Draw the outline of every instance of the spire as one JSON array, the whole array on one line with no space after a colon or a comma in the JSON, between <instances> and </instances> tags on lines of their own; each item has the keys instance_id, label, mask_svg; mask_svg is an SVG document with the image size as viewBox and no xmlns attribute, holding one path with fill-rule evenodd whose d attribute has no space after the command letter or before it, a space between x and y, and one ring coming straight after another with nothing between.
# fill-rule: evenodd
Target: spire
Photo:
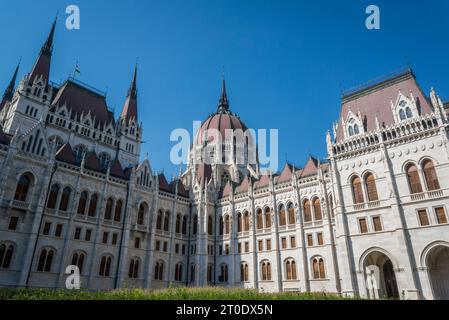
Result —
<instances>
[{"instance_id":1,"label":"spire","mask_svg":"<svg viewBox=\"0 0 449 320\"><path fill-rule=\"evenodd\" d=\"M226 87L224 75L222 77L222 86L217 113L225 113L229 111L229 104L226 91Z\"/></svg>"},{"instance_id":2,"label":"spire","mask_svg":"<svg viewBox=\"0 0 449 320\"><path fill-rule=\"evenodd\" d=\"M127 96L124 104L122 109L121 118L126 120L127 124L131 118L134 118L137 123L137 62L134 68L133 77L133 78L129 88Z\"/></svg>"},{"instance_id":3,"label":"spire","mask_svg":"<svg viewBox=\"0 0 449 320\"><path fill-rule=\"evenodd\" d=\"M20 64L20 62L19 62L16 68L12 78L10 82L3 95L2 99L0 103L0 111L1 111L6 103L11 101L14 93L15 84L19 68Z\"/></svg>"},{"instance_id":4,"label":"spire","mask_svg":"<svg viewBox=\"0 0 449 320\"><path fill-rule=\"evenodd\" d=\"M57 16L52 25L51 29L45 42L41 49L38 59L37 59L29 76L29 83L32 84L36 77L41 76L48 82L49 78L50 70L51 58L53 47L53 43L56 23L57 21Z\"/></svg>"}]
</instances>

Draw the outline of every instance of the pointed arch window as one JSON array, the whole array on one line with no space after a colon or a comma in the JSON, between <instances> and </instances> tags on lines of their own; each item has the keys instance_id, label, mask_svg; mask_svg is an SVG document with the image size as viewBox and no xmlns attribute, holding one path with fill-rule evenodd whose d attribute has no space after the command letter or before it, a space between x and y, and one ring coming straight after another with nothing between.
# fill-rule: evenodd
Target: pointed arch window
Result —
<instances>
[{"instance_id":1,"label":"pointed arch window","mask_svg":"<svg viewBox=\"0 0 449 320\"><path fill-rule=\"evenodd\" d=\"M213 277L213 264L208 264L207 271L207 279L208 283L212 283Z\"/></svg>"},{"instance_id":2,"label":"pointed arch window","mask_svg":"<svg viewBox=\"0 0 449 320\"><path fill-rule=\"evenodd\" d=\"M164 231L167 231L168 233L169 229L170 217L170 212L167 211L165 214L164 219Z\"/></svg>"},{"instance_id":3,"label":"pointed arch window","mask_svg":"<svg viewBox=\"0 0 449 320\"><path fill-rule=\"evenodd\" d=\"M289 280L297 280L296 263L294 259L288 259L285 261L286 279Z\"/></svg>"},{"instance_id":4,"label":"pointed arch window","mask_svg":"<svg viewBox=\"0 0 449 320\"><path fill-rule=\"evenodd\" d=\"M60 203L59 210L62 211L66 212L68 209L71 193L72 191L70 187L65 187L63 190L61 197Z\"/></svg>"},{"instance_id":5,"label":"pointed arch window","mask_svg":"<svg viewBox=\"0 0 449 320\"><path fill-rule=\"evenodd\" d=\"M241 282L245 282L249 281L249 277L248 270L249 270L248 265L246 262L242 262L240 266L240 280Z\"/></svg>"},{"instance_id":6,"label":"pointed arch window","mask_svg":"<svg viewBox=\"0 0 449 320\"><path fill-rule=\"evenodd\" d=\"M177 214L176 219L175 227L175 231L178 235L181 231L181 215L179 214Z\"/></svg>"},{"instance_id":7,"label":"pointed arch window","mask_svg":"<svg viewBox=\"0 0 449 320\"><path fill-rule=\"evenodd\" d=\"M84 215L86 210L88 195L89 194L85 191L83 191L80 196L80 198L78 204L77 214L82 215Z\"/></svg>"},{"instance_id":8,"label":"pointed arch window","mask_svg":"<svg viewBox=\"0 0 449 320\"><path fill-rule=\"evenodd\" d=\"M322 219L322 215L321 202L319 198L315 198L313 202L314 210L314 214L316 222L317 221L321 221Z\"/></svg>"},{"instance_id":9,"label":"pointed arch window","mask_svg":"<svg viewBox=\"0 0 449 320\"><path fill-rule=\"evenodd\" d=\"M175 281L181 282L182 281L183 269L183 265L181 263L177 263L179 264L176 264L175 269Z\"/></svg>"},{"instance_id":10,"label":"pointed arch window","mask_svg":"<svg viewBox=\"0 0 449 320\"><path fill-rule=\"evenodd\" d=\"M257 211L257 229L259 230L263 229L263 216L262 211L263 210L259 209Z\"/></svg>"},{"instance_id":11,"label":"pointed arch window","mask_svg":"<svg viewBox=\"0 0 449 320\"><path fill-rule=\"evenodd\" d=\"M306 199L303 204L304 218L304 222L311 222L312 220L312 216L310 200Z\"/></svg>"},{"instance_id":12,"label":"pointed arch window","mask_svg":"<svg viewBox=\"0 0 449 320\"><path fill-rule=\"evenodd\" d=\"M410 189L411 194L423 193L423 189L421 184L417 167L413 164L409 164L406 171L407 172L407 176Z\"/></svg>"},{"instance_id":13,"label":"pointed arch window","mask_svg":"<svg viewBox=\"0 0 449 320\"><path fill-rule=\"evenodd\" d=\"M184 215L182 219L182 233L184 236L187 232L187 215Z\"/></svg>"},{"instance_id":14,"label":"pointed arch window","mask_svg":"<svg viewBox=\"0 0 449 320\"><path fill-rule=\"evenodd\" d=\"M195 235L196 235L198 231L198 215L195 214L193 218L192 232L194 236Z\"/></svg>"},{"instance_id":15,"label":"pointed arch window","mask_svg":"<svg viewBox=\"0 0 449 320\"><path fill-rule=\"evenodd\" d=\"M263 261L261 264L262 281L271 281L271 265L269 261Z\"/></svg>"},{"instance_id":16,"label":"pointed arch window","mask_svg":"<svg viewBox=\"0 0 449 320\"><path fill-rule=\"evenodd\" d=\"M289 203L288 206L288 224L290 225L294 225L296 223L295 214L294 208L292 203Z\"/></svg>"},{"instance_id":17,"label":"pointed arch window","mask_svg":"<svg viewBox=\"0 0 449 320\"><path fill-rule=\"evenodd\" d=\"M79 270L80 274L82 274L83 267L84 263L85 257L84 253L80 252L75 252L72 256L71 264L77 266Z\"/></svg>"},{"instance_id":18,"label":"pointed arch window","mask_svg":"<svg viewBox=\"0 0 449 320\"><path fill-rule=\"evenodd\" d=\"M272 225L271 220L271 215L270 208L267 207L265 210L265 228L267 229L271 228Z\"/></svg>"},{"instance_id":19,"label":"pointed arch window","mask_svg":"<svg viewBox=\"0 0 449 320\"><path fill-rule=\"evenodd\" d=\"M104 217L105 220L111 220L112 216L113 200L112 198L109 198L106 203L106 205Z\"/></svg>"},{"instance_id":20,"label":"pointed arch window","mask_svg":"<svg viewBox=\"0 0 449 320\"><path fill-rule=\"evenodd\" d=\"M30 175L26 174L23 174L19 179L19 180L17 184L15 193L14 200L25 202L27 198L31 183L31 179Z\"/></svg>"},{"instance_id":21,"label":"pointed arch window","mask_svg":"<svg viewBox=\"0 0 449 320\"><path fill-rule=\"evenodd\" d=\"M226 264L222 264L220 269L221 271L221 273L219 277L219 282L228 282L228 266Z\"/></svg>"},{"instance_id":22,"label":"pointed arch window","mask_svg":"<svg viewBox=\"0 0 449 320\"><path fill-rule=\"evenodd\" d=\"M286 224L286 213L284 205L281 205L279 209L279 225L281 226L285 226Z\"/></svg>"},{"instance_id":23,"label":"pointed arch window","mask_svg":"<svg viewBox=\"0 0 449 320\"><path fill-rule=\"evenodd\" d=\"M413 117L413 115L412 111L410 107L406 101L402 100L399 104L399 117L401 121L409 119Z\"/></svg>"},{"instance_id":24,"label":"pointed arch window","mask_svg":"<svg viewBox=\"0 0 449 320\"><path fill-rule=\"evenodd\" d=\"M351 183L353 195L354 203L357 204L364 203L363 189L360 177L357 176L353 178Z\"/></svg>"},{"instance_id":25,"label":"pointed arch window","mask_svg":"<svg viewBox=\"0 0 449 320\"><path fill-rule=\"evenodd\" d=\"M44 272L50 272L51 270L52 262L54 254L54 251L51 249L43 248L40 253L38 262L37 271Z\"/></svg>"},{"instance_id":26,"label":"pointed arch window","mask_svg":"<svg viewBox=\"0 0 449 320\"><path fill-rule=\"evenodd\" d=\"M250 227L250 218L249 213L247 210L244 214L244 231L249 231Z\"/></svg>"},{"instance_id":27,"label":"pointed arch window","mask_svg":"<svg viewBox=\"0 0 449 320\"><path fill-rule=\"evenodd\" d=\"M121 220L121 216L123 204L122 200L118 200L115 207L114 217L114 221L116 222L120 222Z\"/></svg>"},{"instance_id":28,"label":"pointed arch window","mask_svg":"<svg viewBox=\"0 0 449 320\"><path fill-rule=\"evenodd\" d=\"M157 261L155 265L154 278L155 280L159 280L161 281L163 280L164 272L164 263L161 261Z\"/></svg>"},{"instance_id":29,"label":"pointed arch window","mask_svg":"<svg viewBox=\"0 0 449 320\"><path fill-rule=\"evenodd\" d=\"M378 195L377 191L375 178L373 174L371 173L369 173L365 175L365 187L367 191L368 201L370 202L377 201L378 199Z\"/></svg>"},{"instance_id":30,"label":"pointed arch window","mask_svg":"<svg viewBox=\"0 0 449 320\"><path fill-rule=\"evenodd\" d=\"M137 224L140 225L144 225L145 220L145 216L146 208L145 204L141 203L143 204L140 204L137 217Z\"/></svg>"},{"instance_id":31,"label":"pointed arch window","mask_svg":"<svg viewBox=\"0 0 449 320\"><path fill-rule=\"evenodd\" d=\"M111 272L112 257L110 256L103 256L100 261L100 265L99 274L100 276L109 277Z\"/></svg>"},{"instance_id":32,"label":"pointed arch window","mask_svg":"<svg viewBox=\"0 0 449 320\"><path fill-rule=\"evenodd\" d=\"M213 235L213 220L212 215L208 215L207 226L208 233L209 235Z\"/></svg>"},{"instance_id":33,"label":"pointed arch window","mask_svg":"<svg viewBox=\"0 0 449 320\"><path fill-rule=\"evenodd\" d=\"M51 209L55 209L56 208L56 204L60 188L59 185L55 184L51 186L49 195L47 203L47 208Z\"/></svg>"},{"instance_id":34,"label":"pointed arch window","mask_svg":"<svg viewBox=\"0 0 449 320\"><path fill-rule=\"evenodd\" d=\"M129 278L137 279L139 274L139 266L140 262L138 258L132 258L130 261L128 274Z\"/></svg>"},{"instance_id":35,"label":"pointed arch window","mask_svg":"<svg viewBox=\"0 0 449 320\"><path fill-rule=\"evenodd\" d=\"M313 274L314 279L325 279L325 273L324 260L321 258L315 258L312 260L312 264Z\"/></svg>"},{"instance_id":36,"label":"pointed arch window","mask_svg":"<svg viewBox=\"0 0 449 320\"><path fill-rule=\"evenodd\" d=\"M438 179L435 168L432 161L431 160L427 160L425 161L424 161L422 166L426 183L427 189L430 191L439 190L440 188L439 180Z\"/></svg>"},{"instance_id":37,"label":"pointed arch window","mask_svg":"<svg viewBox=\"0 0 449 320\"><path fill-rule=\"evenodd\" d=\"M231 216L227 215L225 217L225 233L227 236L230 232L230 217Z\"/></svg>"},{"instance_id":38,"label":"pointed arch window","mask_svg":"<svg viewBox=\"0 0 449 320\"><path fill-rule=\"evenodd\" d=\"M162 230L162 222L163 214L162 210L159 210L157 215L156 228L158 230Z\"/></svg>"},{"instance_id":39,"label":"pointed arch window","mask_svg":"<svg viewBox=\"0 0 449 320\"><path fill-rule=\"evenodd\" d=\"M13 255L14 249L13 245L9 244L0 244L0 268L9 269L11 264L12 257Z\"/></svg>"},{"instance_id":40,"label":"pointed arch window","mask_svg":"<svg viewBox=\"0 0 449 320\"><path fill-rule=\"evenodd\" d=\"M242 232L242 215L243 214L239 213L237 215L237 232L240 232L238 233Z\"/></svg>"},{"instance_id":41,"label":"pointed arch window","mask_svg":"<svg viewBox=\"0 0 449 320\"><path fill-rule=\"evenodd\" d=\"M97 194L93 194L95 195L92 195L90 200L88 214L91 217L95 217L97 208L98 195Z\"/></svg>"}]
</instances>

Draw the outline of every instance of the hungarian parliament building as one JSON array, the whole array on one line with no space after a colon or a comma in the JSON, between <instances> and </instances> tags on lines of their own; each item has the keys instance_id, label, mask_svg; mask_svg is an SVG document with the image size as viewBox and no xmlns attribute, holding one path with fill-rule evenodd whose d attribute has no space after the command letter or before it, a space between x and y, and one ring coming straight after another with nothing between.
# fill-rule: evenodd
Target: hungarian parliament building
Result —
<instances>
[{"instance_id":1,"label":"hungarian parliament building","mask_svg":"<svg viewBox=\"0 0 449 320\"><path fill-rule=\"evenodd\" d=\"M420 87L412 69L403 69L342 94L340 116L325 137L327 148L327 159L307 158L301 167L287 163L276 173L260 172L259 164L248 162L249 140L239 143L232 139L213 139L209 131L246 130L246 125L230 108L224 81L216 110L201 124L190 150L186 169L173 179L155 173L148 158L141 161L142 127L138 115L137 67L134 72L118 119L108 106L105 94L71 77L60 85L50 81L55 20L32 68L21 79L17 79L18 68L5 78L8 83L0 103L0 287L21 288L66 288L67 266L79 267L81 288L87 290L111 290L119 288L155 289L180 286L215 286L247 288L267 292L324 292L374 299L449 299L449 104L444 103L432 87L427 94ZM205 149L210 150L212 162L197 161ZM237 151L243 151L244 161L236 161Z\"/></svg>"}]
</instances>

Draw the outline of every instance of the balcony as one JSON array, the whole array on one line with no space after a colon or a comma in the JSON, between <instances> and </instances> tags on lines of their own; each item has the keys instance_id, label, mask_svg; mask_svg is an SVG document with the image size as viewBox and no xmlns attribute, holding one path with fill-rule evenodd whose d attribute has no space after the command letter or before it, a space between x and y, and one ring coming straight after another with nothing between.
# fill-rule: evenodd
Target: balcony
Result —
<instances>
[{"instance_id":1,"label":"balcony","mask_svg":"<svg viewBox=\"0 0 449 320\"><path fill-rule=\"evenodd\" d=\"M30 208L30 203L28 202L24 202L16 200L11 200L9 204L10 207L16 209L28 211Z\"/></svg>"},{"instance_id":2,"label":"balcony","mask_svg":"<svg viewBox=\"0 0 449 320\"><path fill-rule=\"evenodd\" d=\"M420 201L427 200L436 199L440 198L444 196L444 190L443 190L439 189L441 190L436 190L428 191L420 193L412 194L410 196L410 200L414 202L415 201Z\"/></svg>"}]
</instances>

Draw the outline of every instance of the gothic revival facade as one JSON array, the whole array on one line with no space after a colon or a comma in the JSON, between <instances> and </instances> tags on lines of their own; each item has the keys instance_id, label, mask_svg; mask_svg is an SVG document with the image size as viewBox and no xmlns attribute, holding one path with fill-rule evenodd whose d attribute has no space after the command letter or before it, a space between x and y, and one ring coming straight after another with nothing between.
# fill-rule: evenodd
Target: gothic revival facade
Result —
<instances>
[{"instance_id":1,"label":"gothic revival facade","mask_svg":"<svg viewBox=\"0 0 449 320\"><path fill-rule=\"evenodd\" d=\"M217 139L209 132L218 131L224 138L226 130L243 132L248 128L230 108L224 83L217 111L204 121L194 140L186 171L169 183L163 174L155 174L147 158L140 163L140 150L143 127L138 121L137 92L137 69L135 69L120 116L116 119L108 108L104 94L72 78L59 85L49 81L55 27L54 23L31 71L16 86L17 68L0 105L0 286L64 288L67 265L79 266L82 287L91 290L107 290L124 287L161 288L170 286L201 286L212 285L253 288L263 291L323 291L374 298L449 299L449 227L448 223L449 171L448 119L444 105L433 89L427 97L420 88L411 70L405 70L347 93L342 98L341 114L334 126L333 135L327 134L327 159L322 161L310 157L302 168L287 163L280 173L261 174L257 161L250 162L250 151L256 147L250 137Z\"/></svg>"}]
</instances>

